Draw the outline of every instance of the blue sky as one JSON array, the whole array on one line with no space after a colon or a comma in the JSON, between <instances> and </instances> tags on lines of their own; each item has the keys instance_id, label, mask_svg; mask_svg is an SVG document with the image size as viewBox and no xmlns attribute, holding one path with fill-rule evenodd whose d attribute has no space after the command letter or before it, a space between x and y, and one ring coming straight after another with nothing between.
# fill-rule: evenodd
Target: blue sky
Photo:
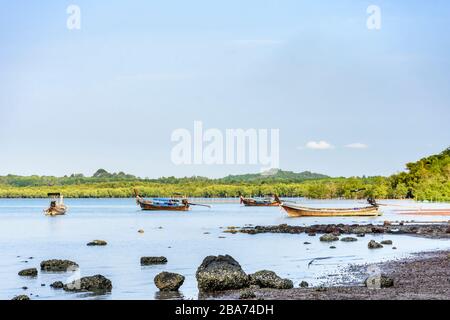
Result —
<instances>
[{"instance_id":1,"label":"blue sky","mask_svg":"<svg viewBox=\"0 0 450 320\"><path fill-rule=\"evenodd\" d=\"M336 176L369 175L386 175L402 170L405 163L442 150L450 145L450 90L450 3L446 1L289 1L237 0L219 1L143 1L49 1L0 1L0 174L48 174L61 175L79 172L90 175L99 168L150 177L202 175L216 177L259 170L258 166L203 165L177 166L171 162L171 133L178 128L192 129L195 120L201 120L206 128L280 128L280 165L282 169L297 171L309 170ZM382 30L368 30L366 8L372 4L381 7ZM81 30L68 30L66 9L72 3L81 8ZM367 148L344 147L356 143Z\"/></svg>"}]
</instances>

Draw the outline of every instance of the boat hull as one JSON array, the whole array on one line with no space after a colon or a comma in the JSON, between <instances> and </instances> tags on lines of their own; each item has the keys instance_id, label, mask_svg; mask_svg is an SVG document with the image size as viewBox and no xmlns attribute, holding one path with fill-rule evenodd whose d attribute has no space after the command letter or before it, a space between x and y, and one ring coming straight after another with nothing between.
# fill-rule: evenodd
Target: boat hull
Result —
<instances>
[{"instance_id":1,"label":"boat hull","mask_svg":"<svg viewBox=\"0 0 450 320\"><path fill-rule=\"evenodd\" d=\"M380 216L381 214L378 209L379 208L374 206L359 208L333 209L319 209L303 207L284 204L281 204L281 206L287 213L291 217L329 217L340 216L344 217L349 216Z\"/></svg>"},{"instance_id":2,"label":"boat hull","mask_svg":"<svg viewBox=\"0 0 450 320\"><path fill-rule=\"evenodd\" d=\"M164 206L147 205L143 204L142 206L141 204L141 209L145 211L187 211L189 210L189 206L170 207Z\"/></svg>"},{"instance_id":3,"label":"boat hull","mask_svg":"<svg viewBox=\"0 0 450 320\"><path fill-rule=\"evenodd\" d=\"M262 203L250 202L243 201L244 206L255 207L268 207L279 206L279 203L274 202L272 203Z\"/></svg>"},{"instance_id":4,"label":"boat hull","mask_svg":"<svg viewBox=\"0 0 450 320\"><path fill-rule=\"evenodd\" d=\"M144 200L137 199L138 203L142 210L147 211L188 211L189 209L189 204L173 206L166 206L168 205L163 206L143 201Z\"/></svg>"},{"instance_id":5,"label":"boat hull","mask_svg":"<svg viewBox=\"0 0 450 320\"><path fill-rule=\"evenodd\" d=\"M257 201L254 199L246 198L242 198L241 196L241 203L245 205L243 206L256 207L268 207L279 206L279 204L276 200L271 202L261 202Z\"/></svg>"},{"instance_id":6,"label":"boat hull","mask_svg":"<svg viewBox=\"0 0 450 320\"><path fill-rule=\"evenodd\" d=\"M67 211L67 208L64 204L63 206L51 207L47 208L49 209L44 210L46 216L52 216L65 215Z\"/></svg>"}]
</instances>

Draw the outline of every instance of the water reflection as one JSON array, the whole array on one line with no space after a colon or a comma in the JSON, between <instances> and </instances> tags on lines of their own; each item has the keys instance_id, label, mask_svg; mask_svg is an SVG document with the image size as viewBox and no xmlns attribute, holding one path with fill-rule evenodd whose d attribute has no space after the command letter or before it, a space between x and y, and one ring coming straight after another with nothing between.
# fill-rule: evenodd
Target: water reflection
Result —
<instances>
[{"instance_id":1,"label":"water reflection","mask_svg":"<svg viewBox=\"0 0 450 320\"><path fill-rule=\"evenodd\" d=\"M179 291L157 291L154 296L155 300L184 300L184 295Z\"/></svg>"}]
</instances>

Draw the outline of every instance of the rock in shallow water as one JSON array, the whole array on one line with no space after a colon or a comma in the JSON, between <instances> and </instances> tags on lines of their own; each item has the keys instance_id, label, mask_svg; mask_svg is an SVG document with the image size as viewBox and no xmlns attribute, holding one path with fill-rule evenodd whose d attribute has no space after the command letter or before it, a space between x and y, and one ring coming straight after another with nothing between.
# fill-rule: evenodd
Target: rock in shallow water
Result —
<instances>
[{"instance_id":1,"label":"rock in shallow water","mask_svg":"<svg viewBox=\"0 0 450 320\"><path fill-rule=\"evenodd\" d=\"M372 240L368 243L368 247L369 249L384 248L382 247L384 246L379 243L373 240Z\"/></svg>"},{"instance_id":2,"label":"rock in shallow water","mask_svg":"<svg viewBox=\"0 0 450 320\"><path fill-rule=\"evenodd\" d=\"M300 287L302 288L306 288L309 287L309 283L305 281L303 281L300 283Z\"/></svg>"},{"instance_id":3,"label":"rock in shallow water","mask_svg":"<svg viewBox=\"0 0 450 320\"><path fill-rule=\"evenodd\" d=\"M263 270L249 275L250 279L250 284L257 285L261 288L285 289L289 289L293 288L293 282L288 279L284 279L278 276L274 271Z\"/></svg>"},{"instance_id":4,"label":"rock in shallow water","mask_svg":"<svg viewBox=\"0 0 450 320\"><path fill-rule=\"evenodd\" d=\"M73 271L79 268L78 264L72 261L68 260L63 260L54 259L50 260L42 261L40 265L41 266L41 270L45 271L54 272L58 272Z\"/></svg>"},{"instance_id":5,"label":"rock in shallow water","mask_svg":"<svg viewBox=\"0 0 450 320\"><path fill-rule=\"evenodd\" d=\"M21 301L26 300L30 300L30 298L26 295L19 295L15 297L11 300L16 300Z\"/></svg>"},{"instance_id":6,"label":"rock in shallow water","mask_svg":"<svg viewBox=\"0 0 450 320\"><path fill-rule=\"evenodd\" d=\"M320 237L320 241L327 242L331 242L340 240L339 239L339 237L333 234L329 233L330 234L325 234Z\"/></svg>"},{"instance_id":7,"label":"rock in shallow water","mask_svg":"<svg viewBox=\"0 0 450 320\"><path fill-rule=\"evenodd\" d=\"M380 242L382 245L392 245L393 243L393 241L391 240L384 240Z\"/></svg>"},{"instance_id":8,"label":"rock in shallow water","mask_svg":"<svg viewBox=\"0 0 450 320\"><path fill-rule=\"evenodd\" d=\"M53 282L51 285L50 283L50 287L54 288L55 289L62 289L64 286L63 282L59 281L57 281Z\"/></svg>"},{"instance_id":9,"label":"rock in shallow water","mask_svg":"<svg viewBox=\"0 0 450 320\"><path fill-rule=\"evenodd\" d=\"M141 258L140 262L142 266L158 264L166 264L168 261L166 257L160 256L162 257L141 257Z\"/></svg>"},{"instance_id":10,"label":"rock in shallow water","mask_svg":"<svg viewBox=\"0 0 450 320\"><path fill-rule=\"evenodd\" d=\"M343 238L339 241L348 242L352 242L357 241L357 239L352 237L345 237Z\"/></svg>"},{"instance_id":11,"label":"rock in shallow water","mask_svg":"<svg viewBox=\"0 0 450 320\"><path fill-rule=\"evenodd\" d=\"M35 268L28 268L30 269L25 269L20 271L18 274L20 276L32 277L36 277L38 273L37 269Z\"/></svg>"},{"instance_id":12,"label":"rock in shallow water","mask_svg":"<svg viewBox=\"0 0 450 320\"><path fill-rule=\"evenodd\" d=\"M184 282L185 278L185 277L179 274L166 272L162 272L157 275L154 279L155 284L161 292L162 291L178 291L178 290Z\"/></svg>"},{"instance_id":13,"label":"rock in shallow water","mask_svg":"<svg viewBox=\"0 0 450 320\"><path fill-rule=\"evenodd\" d=\"M245 272L242 269L240 265L235 259L228 255L224 256L220 255L218 256L209 256L204 259L201 265L197 268L196 276L198 287L201 292L211 292L229 290L245 288L249 286L249 278Z\"/></svg>"},{"instance_id":14,"label":"rock in shallow water","mask_svg":"<svg viewBox=\"0 0 450 320\"><path fill-rule=\"evenodd\" d=\"M112 291L112 282L104 276L100 275L93 275L95 276L84 277L79 280L64 285L63 289L66 291L77 292L87 292L104 293Z\"/></svg>"},{"instance_id":15,"label":"rock in shallow water","mask_svg":"<svg viewBox=\"0 0 450 320\"><path fill-rule=\"evenodd\" d=\"M107 242L103 240L94 240L92 241L88 243L87 242L87 246L106 246L107 244Z\"/></svg>"}]
</instances>

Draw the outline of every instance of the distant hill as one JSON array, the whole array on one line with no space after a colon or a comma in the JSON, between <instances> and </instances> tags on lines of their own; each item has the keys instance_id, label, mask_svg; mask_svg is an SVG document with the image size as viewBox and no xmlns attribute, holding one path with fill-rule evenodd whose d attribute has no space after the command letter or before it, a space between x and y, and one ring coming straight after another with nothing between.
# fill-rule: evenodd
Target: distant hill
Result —
<instances>
[{"instance_id":1,"label":"distant hill","mask_svg":"<svg viewBox=\"0 0 450 320\"><path fill-rule=\"evenodd\" d=\"M212 179L204 177L186 177L182 178L170 177L163 177L156 179L141 178L121 172L117 173L110 173L103 169L98 169L91 177L87 177L81 174L73 174L69 176L60 177L48 176L20 176L14 175L0 176L0 184L19 187L36 186L53 186L78 185L98 183L119 182L148 182L170 184L207 182L216 183L253 183L278 182L301 182L307 180L311 180L328 178L328 176L307 171L300 173L296 173L289 171L284 171L280 170L270 171L259 174L230 175L226 177L217 179Z\"/></svg>"},{"instance_id":2,"label":"distant hill","mask_svg":"<svg viewBox=\"0 0 450 320\"><path fill-rule=\"evenodd\" d=\"M232 175L219 179L217 179L221 182L228 183L248 182L249 183L274 182L302 182L308 180L314 180L330 178L329 176L321 174L311 172L307 171L297 173L290 171L276 170L272 170L258 174L252 174Z\"/></svg>"}]
</instances>

